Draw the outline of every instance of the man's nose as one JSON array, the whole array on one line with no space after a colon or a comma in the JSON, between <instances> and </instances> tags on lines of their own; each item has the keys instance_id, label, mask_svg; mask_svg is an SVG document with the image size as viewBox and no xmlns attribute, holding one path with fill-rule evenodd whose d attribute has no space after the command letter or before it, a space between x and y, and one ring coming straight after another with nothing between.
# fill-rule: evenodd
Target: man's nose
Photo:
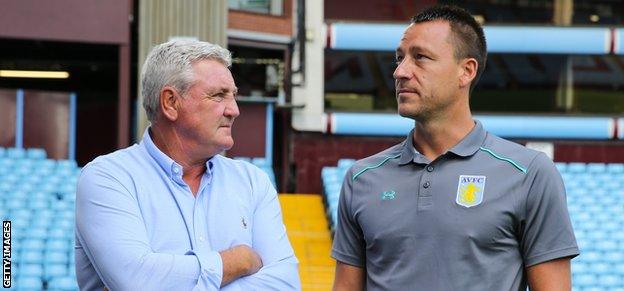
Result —
<instances>
[{"instance_id":1,"label":"man's nose","mask_svg":"<svg viewBox=\"0 0 624 291\"><path fill-rule=\"evenodd\" d=\"M231 118L235 118L239 116L240 114L236 99L232 99L232 101L227 105L225 110L224 115Z\"/></svg>"},{"instance_id":2,"label":"man's nose","mask_svg":"<svg viewBox=\"0 0 624 291\"><path fill-rule=\"evenodd\" d=\"M401 79L405 79L409 78L409 76L406 62L404 60L399 63L398 64L393 73L393 75L394 79L398 80Z\"/></svg>"}]
</instances>

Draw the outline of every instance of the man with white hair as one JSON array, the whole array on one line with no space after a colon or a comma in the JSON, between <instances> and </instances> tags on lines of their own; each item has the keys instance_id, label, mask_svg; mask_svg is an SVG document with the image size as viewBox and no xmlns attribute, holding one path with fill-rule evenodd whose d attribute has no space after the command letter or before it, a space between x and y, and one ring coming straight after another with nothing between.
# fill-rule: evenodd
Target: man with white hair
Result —
<instances>
[{"instance_id":1,"label":"man with white hair","mask_svg":"<svg viewBox=\"0 0 624 291\"><path fill-rule=\"evenodd\" d=\"M230 70L231 58L229 51L213 44L199 41L171 41L155 47L147 57L141 76L143 104L151 124L140 143L97 158L84 167L78 183L76 206L76 272L80 290L220 290L299 290L298 263L287 237L276 192L265 173L248 163L223 157L219 153L234 146L230 128L239 113L236 101L237 89Z\"/></svg>"}]
</instances>

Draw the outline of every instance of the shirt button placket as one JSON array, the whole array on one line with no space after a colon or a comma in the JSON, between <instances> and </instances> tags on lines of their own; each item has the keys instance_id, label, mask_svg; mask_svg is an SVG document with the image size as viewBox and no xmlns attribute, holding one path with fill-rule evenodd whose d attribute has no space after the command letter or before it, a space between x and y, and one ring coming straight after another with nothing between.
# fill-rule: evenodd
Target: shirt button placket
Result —
<instances>
[{"instance_id":1,"label":"shirt button placket","mask_svg":"<svg viewBox=\"0 0 624 291\"><path fill-rule=\"evenodd\" d=\"M424 210L429 208L432 206L433 198L431 193L431 189L432 183L431 185L432 172L434 168L431 164L424 167L420 186L421 186L418 204L418 210Z\"/></svg>"}]
</instances>

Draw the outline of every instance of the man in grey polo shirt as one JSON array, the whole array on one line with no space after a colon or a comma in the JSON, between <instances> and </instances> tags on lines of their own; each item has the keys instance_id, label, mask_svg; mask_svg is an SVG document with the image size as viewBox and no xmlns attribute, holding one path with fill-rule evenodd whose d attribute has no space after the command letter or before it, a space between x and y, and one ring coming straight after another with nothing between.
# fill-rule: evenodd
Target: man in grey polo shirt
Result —
<instances>
[{"instance_id":1,"label":"man in grey polo shirt","mask_svg":"<svg viewBox=\"0 0 624 291\"><path fill-rule=\"evenodd\" d=\"M579 254L566 206L565 191L561 177L551 160L543 154L502 139L486 132L480 123L473 121L469 106L469 95L486 65L486 45L482 28L467 12L456 7L438 6L426 10L414 17L404 33L397 49L396 87L399 115L416 120L415 127L404 142L358 162L347 172L341 193L332 255L337 261L334 290L477 290L526 290L527 284L533 290L571 290L570 259Z\"/></svg>"}]
</instances>

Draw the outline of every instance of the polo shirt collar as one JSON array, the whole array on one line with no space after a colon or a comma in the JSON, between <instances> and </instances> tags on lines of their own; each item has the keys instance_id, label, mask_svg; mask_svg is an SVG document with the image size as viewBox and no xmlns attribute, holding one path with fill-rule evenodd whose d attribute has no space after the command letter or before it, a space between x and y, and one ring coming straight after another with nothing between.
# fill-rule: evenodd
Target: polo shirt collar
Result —
<instances>
[{"instance_id":1,"label":"polo shirt collar","mask_svg":"<svg viewBox=\"0 0 624 291\"><path fill-rule=\"evenodd\" d=\"M486 132L479 121L475 120L475 125L471 131L456 145L448 151L460 156L465 157L470 156L477 152L482 145L486 137ZM424 156L416 151L413 142L413 135L414 129L412 129L403 143L403 147L401 152L401 156L399 160L399 165L404 165L413 161L426 164L428 162Z\"/></svg>"},{"instance_id":2,"label":"polo shirt collar","mask_svg":"<svg viewBox=\"0 0 624 291\"><path fill-rule=\"evenodd\" d=\"M183 167L168 156L164 153L156 146L151 138L150 131L149 132L150 127L145 129L141 143L145 148L148 153L157 163L166 174L173 180L180 182L182 181L183 171ZM206 163L206 171L205 175L211 178L211 171L213 167L213 161L214 157L211 157Z\"/></svg>"},{"instance_id":3,"label":"polo shirt collar","mask_svg":"<svg viewBox=\"0 0 624 291\"><path fill-rule=\"evenodd\" d=\"M470 156L476 153L480 148L483 144L486 137L486 131L484 130L482 125L479 121L475 120L475 125L471 131L456 145L448 151L460 156L465 157Z\"/></svg>"},{"instance_id":4,"label":"polo shirt collar","mask_svg":"<svg viewBox=\"0 0 624 291\"><path fill-rule=\"evenodd\" d=\"M413 144L413 135L414 129L412 129L409 133L406 139L403 143L403 147L401 152L401 156L399 160L399 165L403 165L407 164L411 162L416 158L417 152L414 147Z\"/></svg>"}]
</instances>

